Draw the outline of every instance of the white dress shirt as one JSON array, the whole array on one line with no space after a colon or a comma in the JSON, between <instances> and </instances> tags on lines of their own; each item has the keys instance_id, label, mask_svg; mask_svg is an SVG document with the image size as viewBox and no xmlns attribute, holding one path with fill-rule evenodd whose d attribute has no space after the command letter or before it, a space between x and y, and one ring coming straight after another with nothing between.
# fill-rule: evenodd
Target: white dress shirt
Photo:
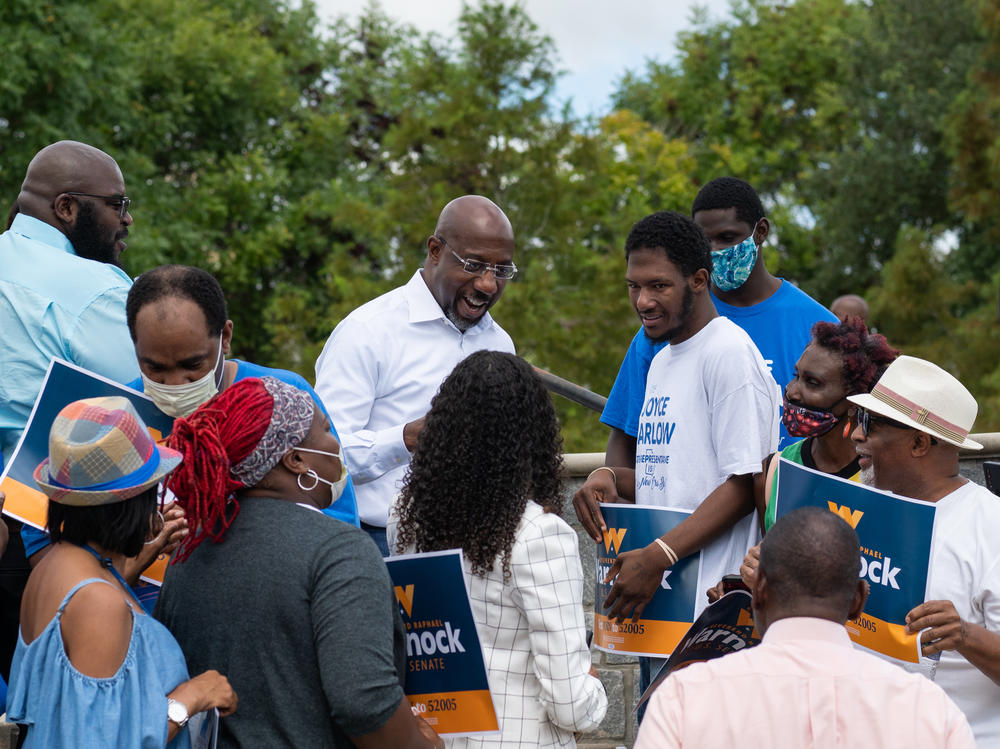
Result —
<instances>
[{"instance_id":1,"label":"white dress shirt","mask_svg":"<svg viewBox=\"0 0 1000 749\"><path fill-rule=\"evenodd\" d=\"M353 310L333 331L316 363L316 388L339 432L346 462L355 483L360 520L371 525L385 527L390 505L411 457L403 442L403 426L425 415L440 385L457 363L478 350L493 350L514 353L514 345L509 335L486 312L481 320L463 333L448 320L418 270L405 286L399 287Z\"/></svg>"},{"instance_id":2,"label":"white dress shirt","mask_svg":"<svg viewBox=\"0 0 1000 749\"><path fill-rule=\"evenodd\" d=\"M471 605L487 668L490 687L500 723L501 735L450 739L445 742L449 749L495 749L575 747L574 732L593 731L606 715L608 699L601 682L589 674L591 664L582 605L583 577L578 536L560 516L545 512L539 504L529 500L516 531L510 557L510 579L505 581L500 561L484 576L473 574L471 560L464 558L464 569ZM387 530L390 550L395 550L397 516L393 511Z\"/></svg>"}]
</instances>

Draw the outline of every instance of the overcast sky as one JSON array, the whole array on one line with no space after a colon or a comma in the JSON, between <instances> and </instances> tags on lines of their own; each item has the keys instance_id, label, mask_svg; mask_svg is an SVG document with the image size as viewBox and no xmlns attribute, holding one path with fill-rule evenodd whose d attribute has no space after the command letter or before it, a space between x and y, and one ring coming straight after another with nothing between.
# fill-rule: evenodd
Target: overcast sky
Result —
<instances>
[{"instance_id":1,"label":"overcast sky","mask_svg":"<svg viewBox=\"0 0 1000 749\"><path fill-rule=\"evenodd\" d=\"M625 70L640 70L647 59L670 60L674 54L674 43L677 32L690 26L692 9L696 5L706 8L710 18L720 19L728 15L729 0L524 0L522 4L530 18L555 41L561 69L566 71L557 89L557 100L573 99L575 112L580 115L606 112L610 93ZM452 37L461 6L461 0L381 0L381 6L392 19L412 24L422 31L432 31ZM364 3L357 0L315 0L320 18L328 22L339 15L357 16Z\"/></svg>"}]
</instances>

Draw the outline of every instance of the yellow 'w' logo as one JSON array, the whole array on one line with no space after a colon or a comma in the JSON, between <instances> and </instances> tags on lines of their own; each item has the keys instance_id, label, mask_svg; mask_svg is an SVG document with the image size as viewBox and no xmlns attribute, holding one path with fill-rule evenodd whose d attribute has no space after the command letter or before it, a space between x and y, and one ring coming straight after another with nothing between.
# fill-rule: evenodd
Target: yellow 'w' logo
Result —
<instances>
[{"instance_id":1,"label":"yellow 'w' logo","mask_svg":"<svg viewBox=\"0 0 1000 749\"><path fill-rule=\"evenodd\" d=\"M828 501L828 506L830 511L839 516L855 529L863 516L864 512L859 510L853 511L848 506L838 505L833 501Z\"/></svg>"},{"instance_id":2,"label":"yellow 'w' logo","mask_svg":"<svg viewBox=\"0 0 1000 749\"><path fill-rule=\"evenodd\" d=\"M627 529L612 529L610 528L604 531L603 536L606 552L610 553L610 549L612 544L617 555Z\"/></svg>"},{"instance_id":3,"label":"yellow 'w' logo","mask_svg":"<svg viewBox=\"0 0 1000 749\"><path fill-rule=\"evenodd\" d=\"M410 584L404 587L402 586L394 586L395 594L398 600L405 610L408 617L412 616L412 609L414 589L414 584Z\"/></svg>"}]
</instances>

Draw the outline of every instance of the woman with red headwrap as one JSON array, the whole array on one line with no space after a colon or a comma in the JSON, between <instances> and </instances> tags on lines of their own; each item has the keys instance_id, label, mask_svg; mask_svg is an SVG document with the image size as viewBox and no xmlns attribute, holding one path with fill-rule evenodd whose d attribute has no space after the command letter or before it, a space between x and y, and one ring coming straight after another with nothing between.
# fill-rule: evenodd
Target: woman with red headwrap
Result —
<instances>
[{"instance_id":1,"label":"woman with red headwrap","mask_svg":"<svg viewBox=\"0 0 1000 749\"><path fill-rule=\"evenodd\" d=\"M177 638L190 666L199 663L222 663L241 699L240 712L222 722L218 746L429 747L441 745L432 729L412 714L402 690L406 642L387 571L373 543L362 530L321 514L341 493L348 477L336 438L330 433L328 420L305 392L271 377L239 381L176 423L167 444L184 454L183 467L168 482L186 513L191 530L169 568L155 614Z\"/></svg>"}]
</instances>

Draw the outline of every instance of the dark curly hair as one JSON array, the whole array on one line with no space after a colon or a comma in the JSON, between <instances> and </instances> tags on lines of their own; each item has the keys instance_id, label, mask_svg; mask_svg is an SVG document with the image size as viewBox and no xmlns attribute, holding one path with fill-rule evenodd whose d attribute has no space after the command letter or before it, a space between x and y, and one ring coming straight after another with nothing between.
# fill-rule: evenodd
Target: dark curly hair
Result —
<instances>
[{"instance_id":1,"label":"dark curly hair","mask_svg":"<svg viewBox=\"0 0 1000 749\"><path fill-rule=\"evenodd\" d=\"M698 270L703 268L710 273L712 269L711 246L700 227L688 217L673 211L659 211L648 216L635 223L629 233L625 243L626 260L633 251L641 249L663 249L668 258L680 271L684 278L689 278Z\"/></svg>"},{"instance_id":2,"label":"dark curly hair","mask_svg":"<svg viewBox=\"0 0 1000 749\"><path fill-rule=\"evenodd\" d=\"M751 184L735 177L717 177L700 189L691 207L691 216L700 211L711 211L732 208L736 208L736 218L750 226L754 226L765 216L763 203Z\"/></svg>"},{"instance_id":3,"label":"dark curly hair","mask_svg":"<svg viewBox=\"0 0 1000 749\"><path fill-rule=\"evenodd\" d=\"M877 333L870 333L863 320L858 317L849 317L839 323L821 321L814 324L811 330L813 341L819 346L840 356L844 362L842 372L848 395L869 392L884 372L890 363L896 359L900 352L890 347L885 337Z\"/></svg>"},{"instance_id":4,"label":"dark curly hair","mask_svg":"<svg viewBox=\"0 0 1000 749\"><path fill-rule=\"evenodd\" d=\"M710 210L735 208L737 218L753 228L766 215L758 194L750 184L743 180L732 177L721 177L712 180L701 188L692 206L692 216L703 210Z\"/></svg>"},{"instance_id":5,"label":"dark curly hair","mask_svg":"<svg viewBox=\"0 0 1000 749\"><path fill-rule=\"evenodd\" d=\"M530 498L548 511L561 515L561 440L556 415L546 389L529 364L515 355L493 351L478 351L459 363L441 386L431 404L400 494L397 552L412 546L421 552L460 548L471 562L473 574L486 575L500 558L505 581L510 577L510 557L517 527Z\"/></svg>"},{"instance_id":6,"label":"dark curly hair","mask_svg":"<svg viewBox=\"0 0 1000 749\"><path fill-rule=\"evenodd\" d=\"M137 278L129 291L126 302L126 316L128 328L134 343L136 339L135 324L138 313L145 306L165 298L178 297L195 302L204 313L210 337L220 335L228 319L228 313L224 293L218 281L209 273L196 267L180 265L165 265L151 269Z\"/></svg>"}]
</instances>

